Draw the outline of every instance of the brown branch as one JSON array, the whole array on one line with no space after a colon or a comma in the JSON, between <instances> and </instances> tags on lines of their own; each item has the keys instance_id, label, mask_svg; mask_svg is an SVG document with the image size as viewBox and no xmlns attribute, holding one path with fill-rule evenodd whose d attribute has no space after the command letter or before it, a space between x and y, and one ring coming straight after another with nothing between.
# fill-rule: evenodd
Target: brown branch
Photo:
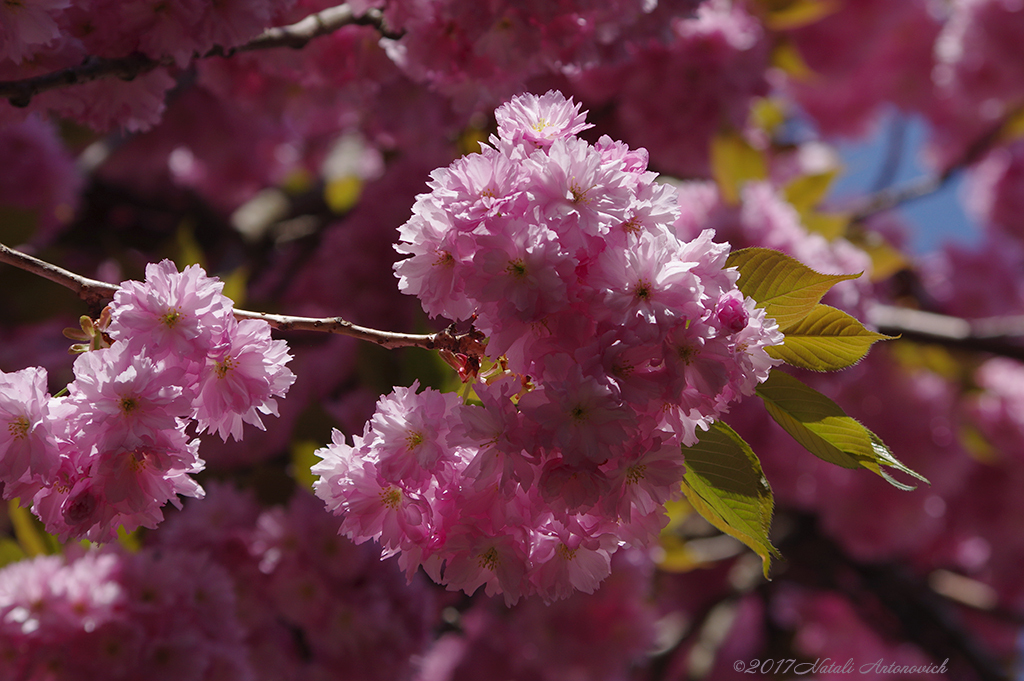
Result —
<instances>
[{"instance_id":1,"label":"brown branch","mask_svg":"<svg viewBox=\"0 0 1024 681\"><path fill-rule=\"evenodd\" d=\"M1017 106L1010 109L998 122L986 129L966 147L961 156L939 173L933 176L927 176L916 179L902 186L887 188L869 195L852 213L851 222L855 224L863 222L876 214L896 208L909 202L932 194L943 188L959 171L976 162L1002 138L1005 130L1010 122L1024 111L1021 106Z\"/></svg>"},{"instance_id":2,"label":"brown branch","mask_svg":"<svg viewBox=\"0 0 1024 681\"><path fill-rule=\"evenodd\" d=\"M0 242L0 262L4 262L54 282L73 291L83 300L93 307L98 307L112 299L114 294L120 287L116 285L82 276L35 257L10 248Z\"/></svg>"},{"instance_id":3,"label":"brown branch","mask_svg":"<svg viewBox=\"0 0 1024 681\"><path fill-rule=\"evenodd\" d=\"M976 352L983 352L1024 361L1024 315L970 319L948 316L914 309L883 305L876 305L868 311L867 320L881 332L890 335L899 335L905 339Z\"/></svg>"},{"instance_id":4,"label":"brown branch","mask_svg":"<svg viewBox=\"0 0 1024 681\"><path fill-rule=\"evenodd\" d=\"M15 106L26 107L35 95L51 90L113 77L129 80L163 66L171 66L176 62L169 56L154 58L138 53L123 57L113 58L87 57L81 64L38 76L12 81L0 81L0 98L6 98ZM365 15L356 16L348 5L342 4L308 16L289 26L269 28L248 42L233 48L214 47L203 55L196 55L197 60L214 56L229 57L237 53L284 47L300 49L316 38L333 32L347 25L367 25L375 27L384 37L400 37L388 31L384 26L381 11L371 8Z\"/></svg>"},{"instance_id":5,"label":"brown branch","mask_svg":"<svg viewBox=\"0 0 1024 681\"><path fill-rule=\"evenodd\" d=\"M477 331L458 332L452 327L435 334L409 334L377 330L356 325L340 317L316 318L291 316L235 309L234 314L237 319L259 319L267 322L272 328L283 331L312 331L338 334L374 343L388 349L407 347L441 350L478 357L483 356L483 340ZM47 279L73 291L83 300L92 306L98 307L112 300L120 286L85 277L29 255L0 244L0 261Z\"/></svg>"}]
</instances>

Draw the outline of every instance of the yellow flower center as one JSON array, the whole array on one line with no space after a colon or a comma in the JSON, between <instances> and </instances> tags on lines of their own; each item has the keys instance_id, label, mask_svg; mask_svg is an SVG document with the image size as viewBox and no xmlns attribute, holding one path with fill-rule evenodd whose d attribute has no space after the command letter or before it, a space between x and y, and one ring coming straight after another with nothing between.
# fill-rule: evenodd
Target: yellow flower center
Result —
<instances>
[{"instance_id":1,"label":"yellow flower center","mask_svg":"<svg viewBox=\"0 0 1024 681\"><path fill-rule=\"evenodd\" d=\"M635 285L633 291L635 297L641 300L646 301L651 298L652 291L652 287L649 281L645 279L640 279Z\"/></svg>"},{"instance_id":2,"label":"yellow flower center","mask_svg":"<svg viewBox=\"0 0 1024 681\"><path fill-rule=\"evenodd\" d=\"M495 547L491 547L486 551L480 554L478 563L481 568L487 569L493 571L496 569L500 561L498 552Z\"/></svg>"},{"instance_id":3,"label":"yellow flower center","mask_svg":"<svg viewBox=\"0 0 1024 681\"><path fill-rule=\"evenodd\" d=\"M646 468L646 464L637 464L628 468L626 474L626 484L629 485L636 484L645 477Z\"/></svg>"},{"instance_id":4,"label":"yellow flower center","mask_svg":"<svg viewBox=\"0 0 1024 681\"><path fill-rule=\"evenodd\" d=\"M396 487L390 486L381 490L380 497L382 505L390 510L394 510L398 508L401 501L401 492Z\"/></svg>"},{"instance_id":5,"label":"yellow flower center","mask_svg":"<svg viewBox=\"0 0 1024 681\"><path fill-rule=\"evenodd\" d=\"M526 269L525 264L521 258L509 262L506 268L506 272L518 279L524 278L526 274Z\"/></svg>"},{"instance_id":6,"label":"yellow flower center","mask_svg":"<svg viewBox=\"0 0 1024 681\"><path fill-rule=\"evenodd\" d=\"M160 318L161 323L168 327L173 329L184 316L180 310L180 308L170 308Z\"/></svg>"},{"instance_id":7,"label":"yellow flower center","mask_svg":"<svg viewBox=\"0 0 1024 681\"><path fill-rule=\"evenodd\" d=\"M30 426L28 419L23 414L9 422L8 427L9 432L14 439L26 439Z\"/></svg>"},{"instance_id":8,"label":"yellow flower center","mask_svg":"<svg viewBox=\"0 0 1024 681\"><path fill-rule=\"evenodd\" d=\"M219 379L223 379L227 374L238 366L238 362L236 358L227 355L224 359L216 364L215 371Z\"/></svg>"}]
</instances>

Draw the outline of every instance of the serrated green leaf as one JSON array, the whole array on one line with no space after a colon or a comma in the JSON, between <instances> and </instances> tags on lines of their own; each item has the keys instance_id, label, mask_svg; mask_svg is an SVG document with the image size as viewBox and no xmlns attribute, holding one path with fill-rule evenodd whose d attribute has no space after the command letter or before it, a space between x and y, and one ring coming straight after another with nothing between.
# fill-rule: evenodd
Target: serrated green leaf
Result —
<instances>
[{"instance_id":1,"label":"serrated green leaf","mask_svg":"<svg viewBox=\"0 0 1024 681\"><path fill-rule=\"evenodd\" d=\"M734 205L738 203L741 189L744 183L750 180L764 179L767 175L766 165L762 152L752 147L736 130L716 135L710 142L710 156L711 170L723 199L727 204Z\"/></svg>"},{"instance_id":2,"label":"serrated green leaf","mask_svg":"<svg viewBox=\"0 0 1024 681\"><path fill-rule=\"evenodd\" d=\"M871 431L866 429L879 463L885 466L893 468L927 484L930 484L926 478L908 467L898 460L893 454L891 450L882 440L878 435ZM908 491L915 489L915 486L903 484L899 482L890 476L884 468L879 467L878 473L890 483L900 489Z\"/></svg>"},{"instance_id":3,"label":"serrated green leaf","mask_svg":"<svg viewBox=\"0 0 1024 681\"><path fill-rule=\"evenodd\" d=\"M852 366L865 356L873 343L893 337L868 330L856 319L843 311L818 303L804 319L782 330L786 340L783 345L765 347L766 352L771 356L782 360L791 365L816 371L833 371Z\"/></svg>"},{"instance_id":4,"label":"serrated green leaf","mask_svg":"<svg viewBox=\"0 0 1024 681\"><path fill-rule=\"evenodd\" d=\"M901 489L914 489L893 479L882 467L890 467L923 481L927 480L898 461L881 439L843 411L835 402L793 377L780 371L772 371L767 381L758 386L756 392L762 399L768 412L776 422L807 450L826 461L847 468L863 467L877 474Z\"/></svg>"},{"instance_id":5,"label":"serrated green leaf","mask_svg":"<svg viewBox=\"0 0 1024 681\"><path fill-rule=\"evenodd\" d=\"M766 315L775 319L781 328L792 326L807 316L815 307L826 292L837 282L858 278L862 273L831 275L818 273L794 258L777 251L765 248L748 248L732 252L728 258L727 266L736 267L741 275L737 285L743 294L752 298L766 311Z\"/></svg>"},{"instance_id":6,"label":"serrated green leaf","mask_svg":"<svg viewBox=\"0 0 1024 681\"><path fill-rule=\"evenodd\" d=\"M773 507L773 495L756 456L747 443L724 422L715 422L707 432L701 434L698 443L683 450L686 461L686 471L683 482L683 491L695 510L718 529L741 541L757 553L762 559L764 575L768 576L771 558L781 556L768 539Z\"/></svg>"}]
</instances>

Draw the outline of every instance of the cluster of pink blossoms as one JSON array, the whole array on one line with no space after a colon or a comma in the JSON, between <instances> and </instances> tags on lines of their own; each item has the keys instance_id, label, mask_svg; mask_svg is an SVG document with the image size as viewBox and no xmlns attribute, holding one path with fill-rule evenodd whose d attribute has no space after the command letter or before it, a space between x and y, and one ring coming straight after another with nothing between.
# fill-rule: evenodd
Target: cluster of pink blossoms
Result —
<instances>
[{"instance_id":1,"label":"cluster of pink blossoms","mask_svg":"<svg viewBox=\"0 0 1024 681\"><path fill-rule=\"evenodd\" d=\"M36 366L0 376L0 452L0 476L4 497L33 503L33 509L52 534L108 542L119 528L155 527L162 518L161 507L169 501L178 505L178 495L201 497L204 491L190 476L204 467L197 454L199 441L187 433L193 421L198 432L206 430L241 440L244 422L263 428L260 414L277 414L276 397L284 396L295 377L284 365L290 358L285 341L271 339L267 322L234 319L231 300L222 294L223 284L193 265L179 273L172 262L147 265L145 282L124 282L110 305L108 334L114 343L78 355L74 365L75 380L67 386L67 395L55 397L48 395L45 370Z\"/></svg>"},{"instance_id":2,"label":"cluster of pink blossoms","mask_svg":"<svg viewBox=\"0 0 1024 681\"><path fill-rule=\"evenodd\" d=\"M588 127L577 105L556 92L519 96L497 110L498 134L487 147L432 173L431 191L418 198L396 249L411 256L396 265L400 290L418 296L429 315L470 321L488 337L487 353L499 366L474 385L480 403L465 404L457 395L402 387L381 399L363 434L347 444L340 432L319 454L317 493L333 511L345 514L341 530L358 542L374 538L410 572L422 565L435 581L471 592L484 583L489 594L503 593L509 603L532 592L554 601L577 589L589 592L608 574L611 555L623 544L648 545L663 524L663 503L679 491L684 471L684 446L767 376L774 362L763 349L784 340L775 323L736 289L737 272L724 268L729 246L713 243L710 229L688 243L677 237L673 225L679 213L675 190L646 170L647 154L605 137L592 145L576 135Z\"/></svg>"},{"instance_id":3,"label":"cluster of pink blossoms","mask_svg":"<svg viewBox=\"0 0 1024 681\"><path fill-rule=\"evenodd\" d=\"M234 585L228 573L204 555L165 549L129 553L114 546L76 556L43 556L11 564L0 570L0 678L32 681L75 679L82 681L128 681L139 678L208 681L223 679L251 681L255 678L237 613Z\"/></svg>"}]
</instances>

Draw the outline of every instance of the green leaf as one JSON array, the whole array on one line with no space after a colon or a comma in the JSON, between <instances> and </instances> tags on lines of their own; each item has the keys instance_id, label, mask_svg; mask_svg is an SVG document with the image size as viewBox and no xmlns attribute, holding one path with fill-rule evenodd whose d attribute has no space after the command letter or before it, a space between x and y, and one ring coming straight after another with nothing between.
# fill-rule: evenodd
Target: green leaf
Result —
<instances>
[{"instance_id":1,"label":"green leaf","mask_svg":"<svg viewBox=\"0 0 1024 681\"><path fill-rule=\"evenodd\" d=\"M693 507L715 527L746 544L762 558L764 575L768 576L771 557L780 557L779 551L770 543L768 536L773 508L773 495L756 456L747 443L726 424L720 421L714 423L707 432L701 434L698 443L684 450L686 469L682 490Z\"/></svg>"},{"instance_id":2,"label":"green leaf","mask_svg":"<svg viewBox=\"0 0 1024 681\"><path fill-rule=\"evenodd\" d=\"M784 197L788 203L792 204L799 213L803 214L818 205L824 198L838 173L838 169L834 168L824 172L800 176L788 183L783 190Z\"/></svg>"},{"instance_id":3,"label":"green leaf","mask_svg":"<svg viewBox=\"0 0 1024 681\"><path fill-rule=\"evenodd\" d=\"M783 345L765 347L766 352L771 356L782 360L791 365L816 371L833 371L852 366L865 356L873 343L893 337L867 330L857 319L838 309L818 303L804 319L782 330L786 340Z\"/></svg>"},{"instance_id":4,"label":"green leaf","mask_svg":"<svg viewBox=\"0 0 1024 681\"><path fill-rule=\"evenodd\" d=\"M32 557L49 554L47 543L44 538L45 534L36 521L26 508L19 506L19 499L11 499L8 506L8 514L18 542L27 557Z\"/></svg>"},{"instance_id":5,"label":"green leaf","mask_svg":"<svg viewBox=\"0 0 1024 681\"><path fill-rule=\"evenodd\" d=\"M808 232L819 234L831 241L845 235L851 221L851 215L844 213L832 213L810 210L801 215L801 222Z\"/></svg>"},{"instance_id":6,"label":"green leaf","mask_svg":"<svg viewBox=\"0 0 1024 681\"><path fill-rule=\"evenodd\" d=\"M926 483L926 479L899 462L880 438L844 412L835 402L791 376L780 371L772 371L768 379L757 388L757 394L763 400L767 410L774 420L808 451L826 461L847 468L863 467L876 473L900 489L914 489L893 479L882 467L891 467Z\"/></svg>"},{"instance_id":7,"label":"green leaf","mask_svg":"<svg viewBox=\"0 0 1024 681\"><path fill-rule=\"evenodd\" d=\"M0 540L0 568L12 563L19 562L27 557L24 551L18 543L12 539L3 536Z\"/></svg>"},{"instance_id":8,"label":"green leaf","mask_svg":"<svg viewBox=\"0 0 1024 681\"><path fill-rule=\"evenodd\" d=\"M767 27L775 31L781 31L799 28L812 24L834 13L843 7L843 3L836 0L794 0L779 7L773 7L771 3L767 3L770 10L764 20Z\"/></svg>"},{"instance_id":9,"label":"green leaf","mask_svg":"<svg viewBox=\"0 0 1024 681\"><path fill-rule=\"evenodd\" d=\"M746 181L764 179L767 175L766 165L762 152L754 148L736 130L716 135L710 142L710 159L712 174L717 183L723 199L727 204L734 205L738 203L741 188Z\"/></svg>"},{"instance_id":10,"label":"green leaf","mask_svg":"<svg viewBox=\"0 0 1024 681\"><path fill-rule=\"evenodd\" d=\"M737 285L741 292L753 299L766 310L766 315L775 319L781 329L794 325L808 315L819 302L821 298L835 283L860 277L861 273L832 275L818 273L794 258L774 250L765 248L748 248L732 252L727 261L727 266L736 267L741 275Z\"/></svg>"}]
</instances>

